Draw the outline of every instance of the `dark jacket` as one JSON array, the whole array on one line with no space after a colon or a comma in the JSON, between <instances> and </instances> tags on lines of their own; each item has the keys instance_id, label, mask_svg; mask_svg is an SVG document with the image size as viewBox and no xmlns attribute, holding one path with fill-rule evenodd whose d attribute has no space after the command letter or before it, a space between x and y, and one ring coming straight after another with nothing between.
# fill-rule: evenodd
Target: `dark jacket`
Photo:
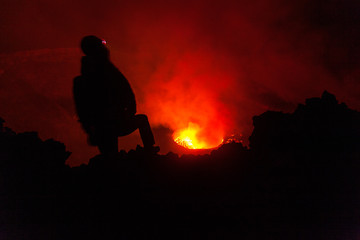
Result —
<instances>
[{"instance_id":1,"label":"dark jacket","mask_svg":"<svg viewBox=\"0 0 360 240\"><path fill-rule=\"evenodd\" d=\"M106 125L121 125L121 121L136 114L136 103L134 94L129 83L122 73L107 59L84 56L82 59L81 76L76 77L74 80L73 90L76 108L80 121L86 131L90 127L95 127Z\"/></svg>"}]
</instances>

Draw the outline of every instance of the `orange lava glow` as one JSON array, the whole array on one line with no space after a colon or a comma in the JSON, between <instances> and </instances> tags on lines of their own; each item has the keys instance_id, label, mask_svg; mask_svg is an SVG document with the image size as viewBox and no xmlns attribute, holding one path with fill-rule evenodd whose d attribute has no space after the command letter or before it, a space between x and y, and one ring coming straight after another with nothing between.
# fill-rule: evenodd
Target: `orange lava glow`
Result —
<instances>
[{"instance_id":1,"label":"orange lava glow","mask_svg":"<svg viewBox=\"0 0 360 240\"><path fill-rule=\"evenodd\" d=\"M190 122L187 128L181 129L175 132L173 136L174 137L174 141L181 146L182 146L189 149L210 149L218 146L223 142L223 138L219 138L217 142L210 142L206 141L206 138L201 138L200 133L201 129L198 125Z\"/></svg>"},{"instance_id":2,"label":"orange lava glow","mask_svg":"<svg viewBox=\"0 0 360 240\"><path fill-rule=\"evenodd\" d=\"M159 125L165 126L173 132L171 137L174 142L183 147L189 149L210 149L218 147L223 141L228 132L233 130L233 118L232 109L224 102L227 98L232 85L235 80L232 68L222 67L226 60L222 58L220 54L213 53L211 49L205 48L172 56L173 61L170 65L170 59L160 68L156 72L150 79L146 92L144 108L151 121L152 126ZM175 150L183 151L180 148ZM214 59L214 55L219 57Z\"/></svg>"}]
</instances>

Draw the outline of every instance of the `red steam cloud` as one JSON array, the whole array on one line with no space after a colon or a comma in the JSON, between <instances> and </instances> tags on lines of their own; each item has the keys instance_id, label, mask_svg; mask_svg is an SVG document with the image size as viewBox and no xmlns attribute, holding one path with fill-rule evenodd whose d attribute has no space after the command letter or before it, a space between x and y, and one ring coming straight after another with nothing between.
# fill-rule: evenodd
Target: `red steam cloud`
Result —
<instances>
[{"instance_id":1,"label":"red steam cloud","mask_svg":"<svg viewBox=\"0 0 360 240\"><path fill-rule=\"evenodd\" d=\"M307 97L319 96L324 89L336 94L340 101L345 101L355 109L360 109L359 84L360 29L356 11L360 7L358 2L347 0L337 4L331 2L322 4L318 1L270 1L256 0L251 2L231 1L185 1L173 3L166 1L139 1L123 3L111 0L99 6L98 1L87 1L83 3L66 1L54 1L50 5L40 0L24 5L7 2L2 9L0 25L6 37L0 40L0 51L8 53L1 56L0 67L1 94L0 115L17 130L36 130L44 137L54 137L64 142L73 153L70 164L75 165L86 162L88 157L94 154L96 150L86 147L85 137L74 117L71 92L72 78L79 74L80 54L75 49L83 35L94 34L107 40L113 61L129 80L135 91L139 111L147 114L164 153L173 149L167 144L171 139L169 135L164 136L157 126L163 126L170 129L169 133L195 125L200 127L199 138L208 140L211 145L216 145L223 136L236 132L248 137L252 130L251 117L267 110L290 111ZM133 148L140 140L135 134L119 144L126 149ZM54 50L11 53L21 50L45 48L54 49L72 47L67 50Z\"/></svg>"}]
</instances>

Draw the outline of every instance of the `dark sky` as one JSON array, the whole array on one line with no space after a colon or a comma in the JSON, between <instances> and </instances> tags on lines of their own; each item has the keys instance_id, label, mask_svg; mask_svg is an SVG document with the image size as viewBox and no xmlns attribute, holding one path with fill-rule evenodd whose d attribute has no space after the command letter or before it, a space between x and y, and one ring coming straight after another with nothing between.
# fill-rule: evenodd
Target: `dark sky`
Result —
<instances>
[{"instance_id":1,"label":"dark sky","mask_svg":"<svg viewBox=\"0 0 360 240\"><path fill-rule=\"evenodd\" d=\"M251 132L251 117L267 110L291 111L306 98L318 96L326 89L355 109L360 110L360 86L358 82L360 75L359 41L360 37L360 2L353 0L322 1L318 0L272 1L257 0L247 1L117 1L17 0L7 1L1 0L0 19L0 114L15 131L38 131L42 138L52 137L65 143L72 154L68 164L77 165L87 162L88 158L96 153L96 149L87 146L85 136L76 120L72 97L72 79L79 74L81 52L77 49L82 36L92 34L107 39L113 62L125 74L135 91L139 112L146 113L155 129L155 134L163 152L175 149L169 142L171 132L187 127L189 123L201 127L201 134L212 141L229 134L236 133L243 134L246 139ZM121 140L120 145L127 149L134 148L140 141L138 134L134 134Z\"/></svg>"}]
</instances>

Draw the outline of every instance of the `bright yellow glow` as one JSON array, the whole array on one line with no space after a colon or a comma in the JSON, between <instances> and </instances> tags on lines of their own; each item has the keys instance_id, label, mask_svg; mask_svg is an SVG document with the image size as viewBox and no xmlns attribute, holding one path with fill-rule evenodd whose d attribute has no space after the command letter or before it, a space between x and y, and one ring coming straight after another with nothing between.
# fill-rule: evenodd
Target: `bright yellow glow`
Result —
<instances>
[{"instance_id":1,"label":"bright yellow glow","mask_svg":"<svg viewBox=\"0 0 360 240\"><path fill-rule=\"evenodd\" d=\"M216 147L221 144L223 140L221 137L220 141L215 142L217 143L212 142L208 142L206 136L200 136L201 129L198 125L193 123L189 123L188 127L180 130L176 131L173 136L176 143L186 148L191 149L208 149Z\"/></svg>"}]
</instances>

